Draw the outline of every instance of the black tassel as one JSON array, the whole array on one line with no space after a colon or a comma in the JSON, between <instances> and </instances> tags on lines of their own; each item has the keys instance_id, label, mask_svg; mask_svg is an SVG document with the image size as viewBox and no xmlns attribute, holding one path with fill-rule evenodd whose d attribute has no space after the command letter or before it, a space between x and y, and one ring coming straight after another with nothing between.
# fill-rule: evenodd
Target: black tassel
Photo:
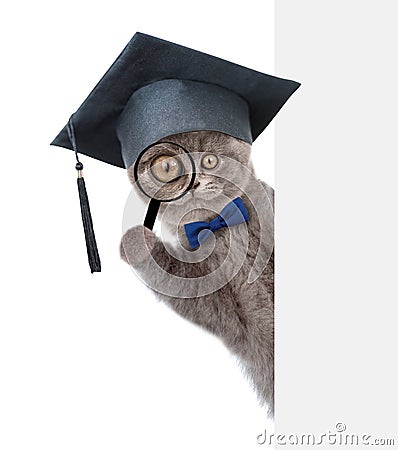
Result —
<instances>
[{"instance_id":1,"label":"black tassel","mask_svg":"<svg viewBox=\"0 0 398 450\"><path fill-rule=\"evenodd\" d=\"M101 272L101 264L97 246L95 236L88 198L84 179L82 175L83 165L79 160L77 150L76 142L72 120L71 117L68 126L68 132L71 143L75 152L77 163L75 167L78 172L78 176L77 180L80 202L83 226L84 230L89 264L90 265L91 273L97 272Z\"/></svg>"},{"instance_id":2,"label":"black tassel","mask_svg":"<svg viewBox=\"0 0 398 450\"><path fill-rule=\"evenodd\" d=\"M96 272L101 272L101 264L96 242L95 236L88 198L84 179L82 175L83 164L79 162L75 165L78 172L78 176L77 180L80 202L83 226L84 230L87 250L89 265L90 265L91 273Z\"/></svg>"}]
</instances>

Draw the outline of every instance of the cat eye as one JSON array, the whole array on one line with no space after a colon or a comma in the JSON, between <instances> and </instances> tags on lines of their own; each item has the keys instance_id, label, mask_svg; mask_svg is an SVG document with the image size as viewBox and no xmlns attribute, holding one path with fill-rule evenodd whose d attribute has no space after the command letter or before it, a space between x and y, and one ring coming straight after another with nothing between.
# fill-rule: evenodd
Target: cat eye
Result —
<instances>
[{"instance_id":1,"label":"cat eye","mask_svg":"<svg viewBox=\"0 0 398 450\"><path fill-rule=\"evenodd\" d=\"M181 174L182 166L178 158L168 155L160 155L153 160L151 164L151 171L155 178L159 181L163 183L167 183L176 180Z\"/></svg>"},{"instance_id":2,"label":"cat eye","mask_svg":"<svg viewBox=\"0 0 398 450\"><path fill-rule=\"evenodd\" d=\"M202 159L201 164L203 168L208 169L214 169L218 164L218 157L214 154L206 154Z\"/></svg>"}]
</instances>

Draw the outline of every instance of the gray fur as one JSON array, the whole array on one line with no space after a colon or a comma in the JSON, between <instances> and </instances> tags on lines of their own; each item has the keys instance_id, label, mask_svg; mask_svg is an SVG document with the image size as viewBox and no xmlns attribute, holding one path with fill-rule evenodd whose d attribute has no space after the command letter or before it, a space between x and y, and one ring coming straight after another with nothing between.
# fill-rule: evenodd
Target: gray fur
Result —
<instances>
[{"instance_id":1,"label":"gray fur","mask_svg":"<svg viewBox=\"0 0 398 450\"><path fill-rule=\"evenodd\" d=\"M123 235L120 250L122 259L134 267L142 279L154 288L156 295L180 315L219 337L233 354L238 357L241 366L258 395L260 402L268 407L269 415L273 417L274 389L274 275L273 252L264 270L254 283L248 283L248 277L258 251L262 248L260 244L260 226L256 212L261 204L268 202L267 194L273 204L273 188L239 170L221 165L217 168L197 174L197 182L192 192L177 201L162 205L159 212L162 225L171 235L179 238L171 244L172 254L166 249L166 244L151 231L140 225L132 228ZM250 156L250 145L237 139L218 132L201 131L177 134L162 140L178 143L191 152L210 152L237 160L254 174ZM241 196L249 213L250 220L247 224L219 230L195 251L187 251L188 246L183 227L184 222L210 220L215 217L214 211L220 211L226 205L225 196L231 199ZM244 251L245 256L235 275L233 264L227 265L220 277L225 276L226 284L212 293L195 297L197 287L174 281L170 274L185 280L202 277L206 284L206 274L211 274L228 258L239 260ZM163 294L161 288L169 285L175 294L171 296ZM222 177L225 170L234 171L231 175L233 183ZM245 193L251 188L257 193L249 199ZM129 167L128 173L130 180L134 182L133 167ZM154 270L154 262L165 270ZM270 231L262 228L262 234ZM271 215L266 220L273 222Z\"/></svg>"}]
</instances>

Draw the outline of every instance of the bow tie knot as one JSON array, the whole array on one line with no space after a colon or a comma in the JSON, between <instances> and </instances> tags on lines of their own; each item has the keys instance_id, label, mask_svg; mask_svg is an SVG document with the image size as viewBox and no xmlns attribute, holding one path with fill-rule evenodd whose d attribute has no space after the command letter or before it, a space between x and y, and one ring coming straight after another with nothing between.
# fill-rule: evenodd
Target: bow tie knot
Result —
<instances>
[{"instance_id":1,"label":"bow tie knot","mask_svg":"<svg viewBox=\"0 0 398 450\"><path fill-rule=\"evenodd\" d=\"M225 221L223 217L221 216L222 215L218 216L209 223L210 229L213 233L214 232L222 228L227 226Z\"/></svg>"},{"instance_id":2,"label":"bow tie knot","mask_svg":"<svg viewBox=\"0 0 398 450\"><path fill-rule=\"evenodd\" d=\"M184 225L185 232L190 245L192 249L199 247L205 240L209 238L210 234L222 228L234 226L248 221L249 219L248 213L243 203L242 199L239 197L226 205L221 212L216 218L209 222L202 221L198 222L192 222Z\"/></svg>"}]
</instances>

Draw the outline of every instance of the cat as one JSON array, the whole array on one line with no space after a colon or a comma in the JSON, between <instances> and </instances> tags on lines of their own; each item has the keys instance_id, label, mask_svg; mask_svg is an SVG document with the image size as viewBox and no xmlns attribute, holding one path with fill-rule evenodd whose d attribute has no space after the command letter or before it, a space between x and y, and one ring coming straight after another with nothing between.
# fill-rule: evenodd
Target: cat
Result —
<instances>
[{"instance_id":1,"label":"cat","mask_svg":"<svg viewBox=\"0 0 398 450\"><path fill-rule=\"evenodd\" d=\"M159 217L162 228L162 239L150 230L140 225L130 229L123 235L120 246L120 257L130 264L145 283L154 290L156 296L180 315L219 337L230 351L237 357L240 365L257 394L260 404L266 406L269 418L274 416L274 291L273 218L273 188L256 178L251 158L251 145L228 135L214 131L196 131L177 134L159 140L159 148L168 149L166 141L175 143L188 150L195 160L197 173L193 186L187 194L174 202L160 204ZM191 251L184 229L184 224L193 221L211 221L227 203L237 197L241 197L249 215L249 222L218 230L195 251ZM261 253L263 257L263 264L256 280L249 284L248 279L256 258ZM127 171L130 181L135 185L134 164ZM137 189L139 196L144 195Z\"/></svg>"}]
</instances>

